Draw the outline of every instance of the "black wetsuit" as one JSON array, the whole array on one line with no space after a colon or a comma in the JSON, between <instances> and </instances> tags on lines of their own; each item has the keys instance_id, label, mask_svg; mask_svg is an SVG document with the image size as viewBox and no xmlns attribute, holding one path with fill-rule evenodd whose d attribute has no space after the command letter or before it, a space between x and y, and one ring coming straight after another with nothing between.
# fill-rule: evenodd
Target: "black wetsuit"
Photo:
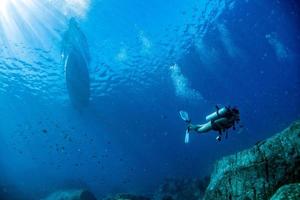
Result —
<instances>
[{"instance_id":1,"label":"black wetsuit","mask_svg":"<svg viewBox=\"0 0 300 200\"><path fill-rule=\"evenodd\" d=\"M211 121L212 129L212 130L219 131L217 132L221 133L227 130L232 127L235 128L235 123L239 121L239 111L237 109L233 108L234 109L228 109L228 111L221 117Z\"/></svg>"}]
</instances>

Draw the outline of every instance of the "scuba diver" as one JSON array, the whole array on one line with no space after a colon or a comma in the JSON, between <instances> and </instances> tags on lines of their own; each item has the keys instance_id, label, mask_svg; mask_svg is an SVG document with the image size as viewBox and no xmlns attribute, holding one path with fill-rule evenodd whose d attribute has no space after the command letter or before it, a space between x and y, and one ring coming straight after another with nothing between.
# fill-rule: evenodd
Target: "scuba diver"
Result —
<instances>
[{"instance_id":1,"label":"scuba diver","mask_svg":"<svg viewBox=\"0 0 300 200\"><path fill-rule=\"evenodd\" d=\"M231 128L236 129L235 125L239 123L240 121L240 115L239 110L235 107L231 107L227 106L220 109L217 105L216 108L216 112L213 113L207 116L206 117L207 123L203 124L192 124L187 112L183 111L179 112L181 117L187 124L187 126L185 138L185 143L189 143L189 135L191 131L194 131L201 134L204 133L211 131L217 131L219 134L216 138L217 141L221 141L222 137L222 134L225 133L225 138L229 137L228 136L228 130Z\"/></svg>"}]
</instances>

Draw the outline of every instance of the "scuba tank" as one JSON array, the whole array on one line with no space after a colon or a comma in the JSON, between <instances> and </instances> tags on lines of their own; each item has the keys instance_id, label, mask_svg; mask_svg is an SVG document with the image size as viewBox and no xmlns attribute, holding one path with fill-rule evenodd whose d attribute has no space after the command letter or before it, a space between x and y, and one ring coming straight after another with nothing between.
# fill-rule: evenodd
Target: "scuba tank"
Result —
<instances>
[{"instance_id":1,"label":"scuba tank","mask_svg":"<svg viewBox=\"0 0 300 200\"><path fill-rule=\"evenodd\" d=\"M206 116L206 120L209 121L213 121L219 118L224 116L229 110L227 107L222 107L224 108L217 108L217 111L213 113L210 113L212 114Z\"/></svg>"}]
</instances>

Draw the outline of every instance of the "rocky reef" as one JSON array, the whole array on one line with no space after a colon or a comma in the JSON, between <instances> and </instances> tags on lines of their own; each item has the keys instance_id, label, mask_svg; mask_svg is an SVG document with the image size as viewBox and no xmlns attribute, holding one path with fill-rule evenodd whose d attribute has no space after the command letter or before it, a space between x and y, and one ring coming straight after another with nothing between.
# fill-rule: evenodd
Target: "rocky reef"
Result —
<instances>
[{"instance_id":1,"label":"rocky reef","mask_svg":"<svg viewBox=\"0 0 300 200\"><path fill-rule=\"evenodd\" d=\"M300 121L296 121L283 131L264 141L258 143L251 148L223 158L216 162L214 170L210 178L198 179L166 179L164 183L160 185L156 192L152 195L148 197L130 194L120 194L105 198L104 200L194 200L198 200L202 199L207 200L277 200L289 199L294 200L300 199Z\"/></svg>"},{"instance_id":2,"label":"rocky reef","mask_svg":"<svg viewBox=\"0 0 300 200\"><path fill-rule=\"evenodd\" d=\"M19 190L19 188L17 186L9 184L0 184L0 200L28 200L32 199L27 195L22 192L24 191Z\"/></svg>"},{"instance_id":3,"label":"rocky reef","mask_svg":"<svg viewBox=\"0 0 300 200\"><path fill-rule=\"evenodd\" d=\"M148 196L143 196L132 194L119 194L107 197L102 200L201 200L218 200L286 200L284 199L295 200L300 199L300 120L293 123L287 128L281 132L266 140L258 143L251 148L223 158L216 162L213 172L210 178L198 179L166 179L152 195ZM87 190L64 190L53 193L42 200L96 200L95 196ZM12 193L7 187L3 187L0 193L0 199L11 199L22 200L26 198L13 198Z\"/></svg>"},{"instance_id":4,"label":"rocky reef","mask_svg":"<svg viewBox=\"0 0 300 200\"><path fill-rule=\"evenodd\" d=\"M102 200L152 200L148 197L142 196L130 194L118 194L114 196L107 197L104 199Z\"/></svg>"},{"instance_id":5,"label":"rocky reef","mask_svg":"<svg viewBox=\"0 0 300 200\"><path fill-rule=\"evenodd\" d=\"M197 200L201 199L204 195L205 190L209 182L209 179L210 178L206 177L202 179L166 179L164 183L160 185L159 189L155 192L153 199L156 200L182 200L186 199L193 200Z\"/></svg>"},{"instance_id":6,"label":"rocky reef","mask_svg":"<svg viewBox=\"0 0 300 200\"><path fill-rule=\"evenodd\" d=\"M211 177L210 183L205 193L204 200L213 200L218 199L227 200L255 200L280 199L282 195L288 191L290 186L285 187L284 185L294 183L300 183L300 121L296 121L286 129L267 140L258 143L250 149L242 151L230 156L225 157L217 162ZM277 191L278 194L273 195ZM298 198L290 198L294 200ZM283 186L280 190L279 188Z\"/></svg>"},{"instance_id":7,"label":"rocky reef","mask_svg":"<svg viewBox=\"0 0 300 200\"><path fill-rule=\"evenodd\" d=\"M96 200L96 198L90 191L86 190L66 190L62 191L58 191L51 194L47 197L41 200Z\"/></svg>"},{"instance_id":8,"label":"rocky reef","mask_svg":"<svg viewBox=\"0 0 300 200\"><path fill-rule=\"evenodd\" d=\"M110 196L102 200L197 200L201 199L204 195L205 190L209 182L209 179L210 178L206 177L202 179L178 178L171 178L165 179L165 180L159 187L153 195L143 196L131 194L119 194L112 196Z\"/></svg>"},{"instance_id":9,"label":"rocky reef","mask_svg":"<svg viewBox=\"0 0 300 200\"><path fill-rule=\"evenodd\" d=\"M275 194L274 194L270 200L289 200L300 199L300 184L298 183L294 184L291 184L283 186L277 190Z\"/></svg>"}]
</instances>

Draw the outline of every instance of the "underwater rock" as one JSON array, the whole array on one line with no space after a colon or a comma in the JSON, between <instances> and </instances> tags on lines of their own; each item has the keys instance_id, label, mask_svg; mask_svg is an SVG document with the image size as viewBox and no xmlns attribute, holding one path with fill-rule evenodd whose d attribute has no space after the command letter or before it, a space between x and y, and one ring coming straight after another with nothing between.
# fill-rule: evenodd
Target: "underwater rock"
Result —
<instances>
[{"instance_id":1,"label":"underwater rock","mask_svg":"<svg viewBox=\"0 0 300 200\"><path fill-rule=\"evenodd\" d=\"M265 141L257 143L254 147L224 158L220 160L215 164L215 168L212 174L210 184L206 190L204 199L207 200L221 199L238 200L259 200L270 199L277 189L287 184L300 182L300 121L296 121L286 129Z\"/></svg>"},{"instance_id":2,"label":"underwater rock","mask_svg":"<svg viewBox=\"0 0 300 200\"><path fill-rule=\"evenodd\" d=\"M112 197L108 197L103 200L150 200L150 198L142 196L140 196L129 194L117 194L116 196Z\"/></svg>"},{"instance_id":3,"label":"underwater rock","mask_svg":"<svg viewBox=\"0 0 300 200\"><path fill-rule=\"evenodd\" d=\"M12 185L8 185L0 184L0 200L29 200L33 198L28 197L28 194L24 194L17 186Z\"/></svg>"},{"instance_id":4,"label":"underwater rock","mask_svg":"<svg viewBox=\"0 0 300 200\"><path fill-rule=\"evenodd\" d=\"M290 184L280 187L272 197L270 200L288 200L286 199L293 200L300 199L300 183L295 183L297 184Z\"/></svg>"},{"instance_id":5,"label":"underwater rock","mask_svg":"<svg viewBox=\"0 0 300 200\"><path fill-rule=\"evenodd\" d=\"M76 20L72 18L70 21L68 30L66 32L63 39L62 56L64 64L65 69L66 83L70 99L74 107L79 110L88 105L90 96L90 81L88 67L90 60L90 56L87 42L85 36L81 30L80 30Z\"/></svg>"},{"instance_id":6,"label":"underwater rock","mask_svg":"<svg viewBox=\"0 0 300 200\"><path fill-rule=\"evenodd\" d=\"M204 194L206 188L209 182L209 178L205 177L204 179L168 179L160 186L158 190L155 194L153 199L156 200L186 200L184 199L193 200L198 200L202 198Z\"/></svg>"},{"instance_id":7,"label":"underwater rock","mask_svg":"<svg viewBox=\"0 0 300 200\"><path fill-rule=\"evenodd\" d=\"M63 191L58 191L53 193L49 196L46 198L41 200L97 200L95 196L92 193L87 190L65 190Z\"/></svg>"}]
</instances>

